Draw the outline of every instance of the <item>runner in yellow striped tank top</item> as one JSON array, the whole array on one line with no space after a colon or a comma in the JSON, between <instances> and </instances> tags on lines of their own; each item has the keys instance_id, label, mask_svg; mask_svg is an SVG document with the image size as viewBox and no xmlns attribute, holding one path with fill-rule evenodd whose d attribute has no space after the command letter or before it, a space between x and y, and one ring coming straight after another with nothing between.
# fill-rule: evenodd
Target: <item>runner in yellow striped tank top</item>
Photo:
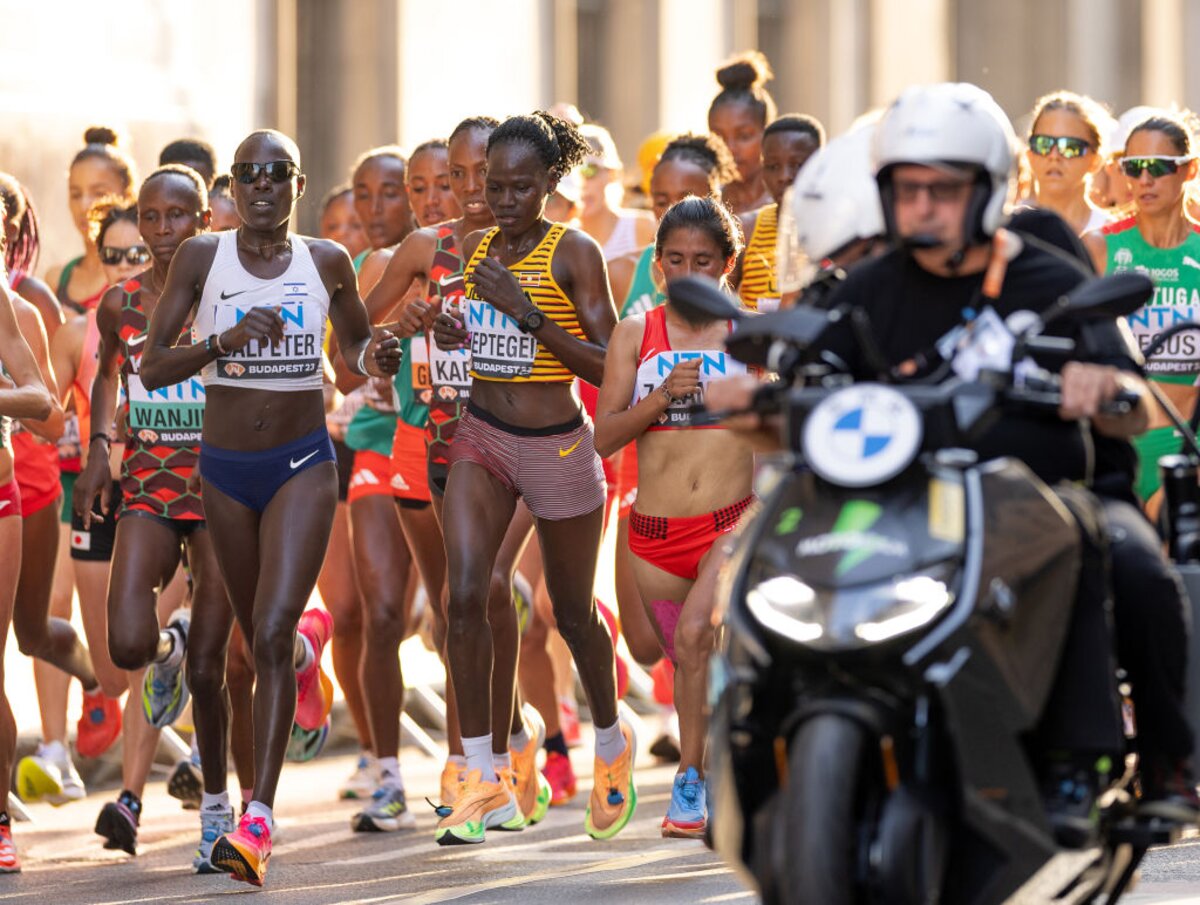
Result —
<instances>
[{"instance_id":1,"label":"runner in yellow striped tank top","mask_svg":"<svg viewBox=\"0 0 1200 905\"><path fill-rule=\"evenodd\" d=\"M778 206L802 166L824 143L824 131L820 123L812 117L790 113L775 120L765 130L762 145L763 179L774 202L742 216L743 231L748 238L739 269L733 278L738 284L740 297L746 308L763 312L778 310L780 300L775 259L776 249Z\"/></svg>"},{"instance_id":2,"label":"runner in yellow striped tank top","mask_svg":"<svg viewBox=\"0 0 1200 905\"><path fill-rule=\"evenodd\" d=\"M584 828L595 838L611 838L625 827L637 806L632 764L636 747L630 727L618 721L612 640L593 602L593 584L603 523L604 479L591 428L571 390L574 375L599 385L606 345L617 320L600 246L585 233L546 222L543 207L561 177L581 162L589 147L573 125L540 111L504 121L489 137L486 199L499 228L470 235L465 243L467 294L466 322L443 311L434 323L435 340L441 349L472 347L474 380L469 405L453 442L442 516L450 589L448 653L467 762L467 776L452 807L440 820L435 837L440 844L481 843L487 827L517 829L524 825L507 768L493 766L490 679L493 667L492 639L487 620L487 591L494 564L518 498L522 498L534 516L558 629L572 651L596 726L595 777Z\"/></svg>"}]
</instances>

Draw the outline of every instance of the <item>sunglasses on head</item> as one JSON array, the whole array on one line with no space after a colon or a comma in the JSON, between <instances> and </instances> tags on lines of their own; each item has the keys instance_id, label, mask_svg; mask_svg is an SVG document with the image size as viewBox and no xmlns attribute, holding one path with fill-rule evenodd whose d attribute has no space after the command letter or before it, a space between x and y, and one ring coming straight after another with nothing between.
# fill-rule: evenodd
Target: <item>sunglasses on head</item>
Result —
<instances>
[{"instance_id":1,"label":"sunglasses on head","mask_svg":"<svg viewBox=\"0 0 1200 905\"><path fill-rule=\"evenodd\" d=\"M1068 136L1056 136L1041 134L1037 134L1030 137L1029 146L1034 153L1040 156L1048 156L1055 147L1063 159L1073 159L1087 154L1092 146L1086 139Z\"/></svg>"},{"instance_id":2,"label":"sunglasses on head","mask_svg":"<svg viewBox=\"0 0 1200 905\"><path fill-rule=\"evenodd\" d=\"M1181 165L1188 163L1193 158L1186 156L1151 156L1147 157L1126 157L1120 158L1119 162L1122 172L1128 177L1138 179L1144 171L1152 177L1156 179L1166 175L1175 174Z\"/></svg>"},{"instance_id":3,"label":"sunglasses on head","mask_svg":"<svg viewBox=\"0 0 1200 905\"><path fill-rule=\"evenodd\" d=\"M300 174L300 168L292 161L280 160L263 163L256 163L246 162L234 163L231 167L231 174L240 183L249 185L257 182L264 170L272 183L283 183Z\"/></svg>"},{"instance_id":4,"label":"sunglasses on head","mask_svg":"<svg viewBox=\"0 0 1200 905\"><path fill-rule=\"evenodd\" d=\"M136 245L127 247L103 246L99 249L100 258L103 264L113 266L120 264L123 260L130 265L142 265L148 263L151 256L148 248L144 245Z\"/></svg>"}]
</instances>

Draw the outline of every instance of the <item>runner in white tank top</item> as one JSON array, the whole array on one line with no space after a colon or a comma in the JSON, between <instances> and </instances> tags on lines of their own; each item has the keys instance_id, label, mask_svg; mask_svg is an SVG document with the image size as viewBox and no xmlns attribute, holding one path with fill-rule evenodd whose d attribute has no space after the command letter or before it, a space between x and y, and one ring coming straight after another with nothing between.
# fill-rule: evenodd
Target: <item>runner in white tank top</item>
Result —
<instances>
[{"instance_id":1,"label":"runner in white tank top","mask_svg":"<svg viewBox=\"0 0 1200 905\"><path fill-rule=\"evenodd\" d=\"M320 369L321 343L327 313L351 370L386 378L399 370L398 341L384 330L372 335L348 253L334 242L289 234L288 225L305 183L295 142L278 132L265 130L253 133L238 147L232 167L234 200L243 226L234 232L190 238L176 252L165 289L152 316L140 373L149 392L202 372L207 396L200 460L206 516L235 615L255 655L255 790L238 829L217 839L210 863L254 885L262 885L271 849L272 806L289 735L304 740L326 728L329 702L319 682L319 659L332 627L325 610L304 611L322 561L338 496L333 448L326 428ZM206 777L203 807L229 807L223 777ZM192 346L173 345L196 308Z\"/></svg>"}]
</instances>

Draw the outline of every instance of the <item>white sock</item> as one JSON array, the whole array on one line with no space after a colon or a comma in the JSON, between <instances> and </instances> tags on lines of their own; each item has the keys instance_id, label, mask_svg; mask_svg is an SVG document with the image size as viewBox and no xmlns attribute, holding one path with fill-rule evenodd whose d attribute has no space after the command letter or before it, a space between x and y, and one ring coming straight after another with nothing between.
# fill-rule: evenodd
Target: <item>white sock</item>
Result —
<instances>
[{"instance_id":1,"label":"white sock","mask_svg":"<svg viewBox=\"0 0 1200 905\"><path fill-rule=\"evenodd\" d=\"M595 754L605 763L611 765L626 750L626 743L618 720L610 727L603 728L595 726Z\"/></svg>"},{"instance_id":2,"label":"white sock","mask_svg":"<svg viewBox=\"0 0 1200 905\"><path fill-rule=\"evenodd\" d=\"M466 768L467 763L466 757L462 755L454 755L452 754L448 756L448 762L453 764L460 769Z\"/></svg>"},{"instance_id":3,"label":"white sock","mask_svg":"<svg viewBox=\"0 0 1200 905\"><path fill-rule=\"evenodd\" d=\"M251 818L261 818L265 820L269 828L274 829L273 813L273 809L259 801L255 800L250 802L246 812Z\"/></svg>"},{"instance_id":4,"label":"white sock","mask_svg":"<svg viewBox=\"0 0 1200 905\"><path fill-rule=\"evenodd\" d=\"M154 661L165 667L172 668L178 668L182 663L185 651L185 646L179 633L175 629L168 628L160 630L160 636L165 635L171 639L171 650L163 660Z\"/></svg>"},{"instance_id":5,"label":"white sock","mask_svg":"<svg viewBox=\"0 0 1200 905\"><path fill-rule=\"evenodd\" d=\"M229 797L228 790L218 794L211 794L206 792L202 792L201 810L213 810L228 811L232 809Z\"/></svg>"},{"instance_id":6,"label":"white sock","mask_svg":"<svg viewBox=\"0 0 1200 905\"><path fill-rule=\"evenodd\" d=\"M520 732L510 734L509 744L510 749L519 751L524 749L530 743L530 738L527 729L523 722Z\"/></svg>"},{"instance_id":7,"label":"white sock","mask_svg":"<svg viewBox=\"0 0 1200 905\"><path fill-rule=\"evenodd\" d=\"M315 651L311 643L307 637L302 634L297 633L296 637L301 646L302 650L300 662L296 664L296 671L301 672L310 668L315 659Z\"/></svg>"},{"instance_id":8,"label":"white sock","mask_svg":"<svg viewBox=\"0 0 1200 905\"><path fill-rule=\"evenodd\" d=\"M404 785L401 776L397 757L385 757L378 760L381 785L403 791Z\"/></svg>"},{"instance_id":9,"label":"white sock","mask_svg":"<svg viewBox=\"0 0 1200 905\"><path fill-rule=\"evenodd\" d=\"M467 763L468 772L479 770L481 775L481 779L486 782L496 782L497 778L493 764L492 741L491 733L486 735L472 738L463 737L462 741Z\"/></svg>"},{"instance_id":10,"label":"white sock","mask_svg":"<svg viewBox=\"0 0 1200 905\"><path fill-rule=\"evenodd\" d=\"M41 747L40 756L57 764L67 759L67 752L65 746L59 741L44 742Z\"/></svg>"},{"instance_id":11,"label":"white sock","mask_svg":"<svg viewBox=\"0 0 1200 905\"><path fill-rule=\"evenodd\" d=\"M512 768L511 756L509 752L499 753L493 752L492 757L494 767L497 771L502 768L508 769Z\"/></svg>"}]
</instances>

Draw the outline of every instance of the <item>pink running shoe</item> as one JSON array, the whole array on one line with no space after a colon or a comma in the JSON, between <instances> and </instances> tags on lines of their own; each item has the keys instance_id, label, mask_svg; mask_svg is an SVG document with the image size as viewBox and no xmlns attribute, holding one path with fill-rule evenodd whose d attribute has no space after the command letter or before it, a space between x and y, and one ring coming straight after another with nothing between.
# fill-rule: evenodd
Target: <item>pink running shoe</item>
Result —
<instances>
[{"instance_id":1,"label":"pink running shoe","mask_svg":"<svg viewBox=\"0 0 1200 905\"><path fill-rule=\"evenodd\" d=\"M320 666L323 649L331 637L333 624L331 615L325 609L315 608L305 611L300 618L296 631L310 642L316 656L306 669L297 671L297 701L294 722L304 730L311 731L322 725L332 706L332 684Z\"/></svg>"},{"instance_id":2,"label":"pink running shoe","mask_svg":"<svg viewBox=\"0 0 1200 905\"><path fill-rule=\"evenodd\" d=\"M575 796L577 789L577 782L570 759L558 752L549 752L542 772L549 784L551 789L550 806L562 806Z\"/></svg>"},{"instance_id":3,"label":"pink running shoe","mask_svg":"<svg viewBox=\"0 0 1200 905\"><path fill-rule=\"evenodd\" d=\"M264 881L271 852L271 833L266 821L260 817L252 817L244 813L236 830L219 837L213 847L210 859L213 866L230 873L232 879L243 881L261 887Z\"/></svg>"}]
</instances>

